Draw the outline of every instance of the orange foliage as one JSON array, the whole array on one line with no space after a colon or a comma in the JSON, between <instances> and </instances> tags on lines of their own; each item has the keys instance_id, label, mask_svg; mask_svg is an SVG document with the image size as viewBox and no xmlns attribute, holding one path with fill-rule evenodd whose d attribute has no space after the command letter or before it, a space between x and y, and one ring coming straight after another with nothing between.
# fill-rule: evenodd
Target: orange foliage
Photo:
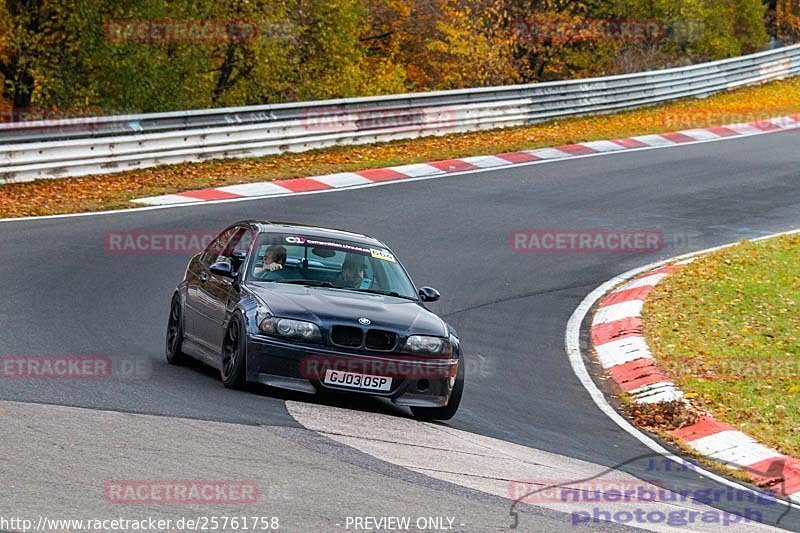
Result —
<instances>
[{"instance_id":1,"label":"orange foliage","mask_svg":"<svg viewBox=\"0 0 800 533\"><path fill-rule=\"evenodd\" d=\"M788 42L792 42L800 39L800 6L796 0L777 0L774 16L776 36L780 39Z\"/></svg>"},{"instance_id":2,"label":"orange foliage","mask_svg":"<svg viewBox=\"0 0 800 533\"><path fill-rule=\"evenodd\" d=\"M224 185L309 176L402 164L497 153L595 140L751 121L800 112L800 79L792 79L762 86L746 88L700 100L693 99L620 114L555 121L529 126L394 142L377 145L340 147L296 154L286 154L257 159L217 161L181 164L92 177L57 179L0 186L0 218L136 207L129 200L142 197Z\"/></svg>"}]
</instances>

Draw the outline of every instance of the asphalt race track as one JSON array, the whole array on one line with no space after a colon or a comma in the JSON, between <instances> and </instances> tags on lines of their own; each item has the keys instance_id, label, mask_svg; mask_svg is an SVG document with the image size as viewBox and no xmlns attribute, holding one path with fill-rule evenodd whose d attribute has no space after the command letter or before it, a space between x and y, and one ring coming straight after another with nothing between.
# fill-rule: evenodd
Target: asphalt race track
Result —
<instances>
[{"instance_id":1,"label":"asphalt race track","mask_svg":"<svg viewBox=\"0 0 800 533\"><path fill-rule=\"evenodd\" d=\"M800 227L800 132L785 132L720 142L617 154L339 192L104 215L0 223L0 275L4 305L0 311L0 355L102 355L135 370L112 380L4 380L0 385L0 400L9 401L0 423L19 409L35 417L24 402L159 416L178 448L181 438L213 437L219 456L231 459L230 441L261 447L249 428L258 427L270 451L256 466L274 473L272 481L290 501L276 500L273 510L298 513L287 530L335 530L336 515L399 512L416 515L457 514L467 530L507 530L511 502L412 477L401 481L396 470L360 465L344 456L361 452L305 442L312 439L287 409L287 403L314 404L315 398L258 388L247 393L225 390L214 372L200 367L178 368L166 365L163 349L168 303L189 257L176 254L113 254L103 246L106 232L215 231L238 219L257 218L341 227L373 235L387 243L403 262L417 284L439 288L443 299L430 307L456 326L466 350L470 372L461 409L449 427L654 479L646 467L649 450L606 418L595 406L571 370L564 348L564 329L571 314L586 294L608 279L634 267L682 253ZM662 231L666 247L654 254L512 253L508 234L523 229L645 229ZM3 479L14 479L17 489L0 489L0 513L36 508L36 494L47 475L73 496L94 490L56 469L37 470L37 486L31 479L30 465L0 466ZM559 512L523 507L519 530L571 529ZM669 487L720 487L694 472L662 471L654 474ZM327 468L337 471L344 485L314 485L315 500L300 505L293 495L310 489L302 483L324 475ZM800 512L777 507L764 520L790 530L800 530ZM405 412L377 401L363 400L347 406L358 412L404 417ZM74 432L97 418L74 419L59 407L52 423ZM21 457L30 442L3 439L4 453ZM235 424L210 434L194 422ZM34 422L14 426L35 441ZM88 468L103 461L82 454ZM175 461L191 461L187 453L174 455ZM305 453L308 460L285 465ZM139 459L150 460L143 447Z\"/></svg>"}]
</instances>

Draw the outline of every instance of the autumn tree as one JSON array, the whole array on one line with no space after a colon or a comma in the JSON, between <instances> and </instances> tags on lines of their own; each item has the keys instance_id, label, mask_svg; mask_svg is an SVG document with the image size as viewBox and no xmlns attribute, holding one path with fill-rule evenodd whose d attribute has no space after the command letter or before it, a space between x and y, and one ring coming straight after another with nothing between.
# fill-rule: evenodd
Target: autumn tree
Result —
<instances>
[{"instance_id":1,"label":"autumn tree","mask_svg":"<svg viewBox=\"0 0 800 533\"><path fill-rule=\"evenodd\" d=\"M170 0L0 0L0 95L17 110L57 109L74 114L96 109L108 113L141 112L257 104L546 81L645 70L727 57L762 49L767 41L764 19L765 5L759 0L415 0ZM799 26L794 0L771 0L768 4L771 26L785 39L796 38ZM205 38L172 34L164 39L150 33L153 28L199 26ZM223 30L206 37L207 28Z\"/></svg>"},{"instance_id":2,"label":"autumn tree","mask_svg":"<svg viewBox=\"0 0 800 533\"><path fill-rule=\"evenodd\" d=\"M797 42L800 38L800 3L796 0L772 0L768 5L770 16L771 25L776 38L782 41L789 43Z\"/></svg>"},{"instance_id":3,"label":"autumn tree","mask_svg":"<svg viewBox=\"0 0 800 533\"><path fill-rule=\"evenodd\" d=\"M378 94L388 92L402 91L404 85L401 71L390 59L377 56L370 58L362 37L368 25L368 11L363 0L295 0L291 5L290 17L294 25L295 42L288 67L293 74L294 88L289 99L313 99Z\"/></svg>"},{"instance_id":4,"label":"autumn tree","mask_svg":"<svg viewBox=\"0 0 800 533\"><path fill-rule=\"evenodd\" d=\"M32 112L33 102L47 102L47 106L56 107L62 103L62 95L71 91L70 87L79 82L80 75L76 66L76 58L79 40L68 28L68 21L77 4L71 0L7 0L0 4L0 73L3 77L2 96L9 100L16 113L24 115Z\"/></svg>"},{"instance_id":5,"label":"autumn tree","mask_svg":"<svg viewBox=\"0 0 800 533\"><path fill-rule=\"evenodd\" d=\"M506 0L476 0L469 2L454 0L420 0L416 2L397 0L374 0L369 3L369 26L362 39L370 58L384 58L401 68L408 90L418 91L515 83L519 79L512 50L513 42L504 6Z\"/></svg>"},{"instance_id":6,"label":"autumn tree","mask_svg":"<svg viewBox=\"0 0 800 533\"><path fill-rule=\"evenodd\" d=\"M466 4L457 0L448 0L441 3L441 18L435 23L436 31L426 45L430 64L435 67L438 79L436 89L448 89L497 85L515 83L520 80L516 67L513 52L514 37L509 30L507 15L503 2L492 0L479 0Z\"/></svg>"}]
</instances>

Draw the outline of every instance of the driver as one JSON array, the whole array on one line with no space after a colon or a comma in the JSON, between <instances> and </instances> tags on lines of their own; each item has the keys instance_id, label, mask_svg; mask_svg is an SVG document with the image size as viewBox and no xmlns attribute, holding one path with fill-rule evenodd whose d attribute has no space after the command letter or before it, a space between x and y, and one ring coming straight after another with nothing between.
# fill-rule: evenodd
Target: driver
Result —
<instances>
[{"instance_id":1,"label":"driver","mask_svg":"<svg viewBox=\"0 0 800 533\"><path fill-rule=\"evenodd\" d=\"M285 247L280 245L272 245L266 249L261 266L254 269L254 274L261 275L278 270L283 269L287 256L287 252Z\"/></svg>"},{"instance_id":2,"label":"driver","mask_svg":"<svg viewBox=\"0 0 800 533\"><path fill-rule=\"evenodd\" d=\"M363 257L353 253L348 253L343 263L342 270L337 279L337 284L345 288L361 288L365 275L365 266Z\"/></svg>"}]
</instances>

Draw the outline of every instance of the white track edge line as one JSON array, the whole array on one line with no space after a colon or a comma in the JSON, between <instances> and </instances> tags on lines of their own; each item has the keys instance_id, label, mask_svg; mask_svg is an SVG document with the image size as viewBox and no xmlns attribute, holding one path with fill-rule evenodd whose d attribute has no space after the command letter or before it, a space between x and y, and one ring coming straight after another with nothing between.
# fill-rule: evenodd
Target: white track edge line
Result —
<instances>
[{"instance_id":1,"label":"white track edge line","mask_svg":"<svg viewBox=\"0 0 800 533\"><path fill-rule=\"evenodd\" d=\"M246 201L260 200L272 198L283 198L315 194L339 192L365 188L442 178L530 166L540 164L555 163L593 157L620 155L635 152L688 146L715 142L739 140L759 136L800 130L800 121L798 125L776 130L761 131L754 133L668 145L663 145L629 148L621 150L579 155L556 159L546 159L521 163L513 163L503 167L481 168L463 171L389 181L382 181L347 187L298 192L284 195L268 195L218 200L200 201L189 203L148 206L104 211L32 216L27 217L0 218L0 223L31 221L77 217L99 216L141 212L153 210L185 208ZM314 176L306 176L305 178L314 178Z\"/></svg>"},{"instance_id":2,"label":"white track edge line","mask_svg":"<svg viewBox=\"0 0 800 533\"><path fill-rule=\"evenodd\" d=\"M613 408L592 379L585 364L580 347L580 336L581 326L586 316L598 300L616 286L642 273L676 261L696 257L734 246L740 241L681 255L632 269L603 283L586 296L572 314L566 326L565 345L571 367L581 383L599 409L622 429L648 448L662 456L679 464L685 464L686 460L664 448L661 444L633 425ZM752 491L753 489L693 464L692 470L726 486L741 490ZM789 508L800 509L800 504L785 500L768 493L760 491L764 495ZM759 241L799 233L800 229L794 229L750 240Z\"/></svg>"}]
</instances>

